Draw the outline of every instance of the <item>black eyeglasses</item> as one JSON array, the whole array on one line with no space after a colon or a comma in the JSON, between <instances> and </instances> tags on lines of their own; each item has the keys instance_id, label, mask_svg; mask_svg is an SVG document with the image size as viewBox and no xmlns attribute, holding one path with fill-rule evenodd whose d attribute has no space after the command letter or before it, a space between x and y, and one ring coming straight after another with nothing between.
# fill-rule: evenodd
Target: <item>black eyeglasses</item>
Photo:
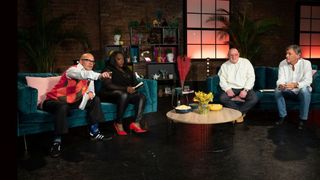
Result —
<instances>
[{"instance_id":1,"label":"black eyeglasses","mask_svg":"<svg viewBox=\"0 0 320 180\"><path fill-rule=\"evenodd\" d=\"M95 61L90 59L80 59L82 60L93 63L94 65L95 63Z\"/></svg>"}]
</instances>

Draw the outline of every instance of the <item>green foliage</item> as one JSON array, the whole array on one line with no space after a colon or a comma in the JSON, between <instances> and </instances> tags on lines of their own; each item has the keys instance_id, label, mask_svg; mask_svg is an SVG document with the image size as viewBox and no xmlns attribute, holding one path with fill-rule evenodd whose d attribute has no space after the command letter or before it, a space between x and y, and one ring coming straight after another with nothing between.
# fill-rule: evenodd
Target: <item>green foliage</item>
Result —
<instances>
[{"instance_id":1,"label":"green foliage","mask_svg":"<svg viewBox=\"0 0 320 180\"><path fill-rule=\"evenodd\" d=\"M81 43L85 47L83 48L88 48L89 46L87 34L79 28L75 28L71 30L64 30L63 25L66 19L73 14L62 15L62 16L51 18L49 21L47 9L48 2L44 0L38 0L30 2L31 4L30 9L35 19L35 23L33 26L26 28L18 28L18 47L23 49L27 56L30 66L35 68L35 72L54 72L56 51L58 47L63 41L68 40L75 40Z\"/></svg>"},{"instance_id":2,"label":"green foliage","mask_svg":"<svg viewBox=\"0 0 320 180\"><path fill-rule=\"evenodd\" d=\"M114 35L121 35L122 33L121 29L118 27L117 26L114 30Z\"/></svg>"},{"instance_id":3,"label":"green foliage","mask_svg":"<svg viewBox=\"0 0 320 180\"><path fill-rule=\"evenodd\" d=\"M242 12L238 9L234 11L229 12L224 9L217 10L219 14L226 14L224 15L220 15L210 17L206 22L213 21L222 22L223 26L219 33L221 39L229 34L230 41L229 42L230 46L232 46L238 49L242 57L247 57L250 61L257 57L261 54L262 48L261 40L264 35L275 33L272 31L281 26L277 18L262 19L256 19L258 20L251 19L247 16L246 12ZM230 22L228 17L226 15L230 16Z\"/></svg>"},{"instance_id":4,"label":"green foliage","mask_svg":"<svg viewBox=\"0 0 320 180\"><path fill-rule=\"evenodd\" d=\"M137 28L139 26L139 22L136 20L132 20L134 21L130 21L128 24L129 30L131 26L132 29L133 28Z\"/></svg>"},{"instance_id":5,"label":"green foliage","mask_svg":"<svg viewBox=\"0 0 320 180\"><path fill-rule=\"evenodd\" d=\"M172 48L168 48L165 50L166 54L173 53Z\"/></svg>"}]
</instances>

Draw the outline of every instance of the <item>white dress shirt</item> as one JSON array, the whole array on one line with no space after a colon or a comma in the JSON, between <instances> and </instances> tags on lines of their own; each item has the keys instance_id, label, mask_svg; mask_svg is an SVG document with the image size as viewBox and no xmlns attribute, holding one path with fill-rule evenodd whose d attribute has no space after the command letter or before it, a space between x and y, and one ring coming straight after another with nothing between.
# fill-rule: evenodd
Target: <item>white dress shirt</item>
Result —
<instances>
[{"instance_id":1,"label":"white dress shirt","mask_svg":"<svg viewBox=\"0 0 320 180\"><path fill-rule=\"evenodd\" d=\"M86 104L89 99L88 93L91 92L93 93L93 96L95 96L94 80L96 80L99 78L100 74L91 70L85 70L85 68L79 63L78 62L77 66L73 66L69 68L66 72L66 74L67 78L74 79L85 80L89 80L90 82L87 90L82 99L82 101L80 105L79 104L79 109L83 109L82 110L85 108Z\"/></svg>"},{"instance_id":2,"label":"white dress shirt","mask_svg":"<svg viewBox=\"0 0 320 180\"><path fill-rule=\"evenodd\" d=\"M253 88L255 80L255 75L254 70L252 65L248 59L242 58L240 57L237 63L234 64L230 62L230 60L226 61L228 62L223 63L218 73L220 80L220 85L223 90L226 91L232 88L236 89L240 89L244 88L245 89L250 90Z\"/></svg>"},{"instance_id":3,"label":"white dress shirt","mask_svg":"<svg viewBox=\"0 0 320 180\"><path fill-rule=\"evenodd\" d=\"M312 69L311 62L307 60L300 58L296 64L295 63L294 68L295 70L292 69L292 65L287 63L286 60L281 61L279 65L279 68L278 79L276 83L278 88L279 84L284 84L293 82L297 82L299 87L292 90L297 93L299 89L304 87L308 87L310 91L312 90L311 86L310 86L312 82Z\"/></svg>"}]
</instances>

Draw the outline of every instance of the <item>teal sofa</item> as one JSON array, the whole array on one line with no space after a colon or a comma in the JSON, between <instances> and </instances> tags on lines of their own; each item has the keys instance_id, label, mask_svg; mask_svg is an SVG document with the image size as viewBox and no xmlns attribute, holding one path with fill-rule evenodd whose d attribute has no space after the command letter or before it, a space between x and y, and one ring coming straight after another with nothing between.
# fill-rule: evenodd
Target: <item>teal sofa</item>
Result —
<instances>
[{"instance_id":1,"label":"teal sofa","mask_svg":"<svg viewBox=\"0 0 320 180\"><path fill-rule=\"evenodd\" d=\"M277 110L277 107L273 92L262 92L259 90L266 89L276 89L276 82L278 78L278 67L270 67L258 66L254 68L256 78L253 90L254 89L259 99L258 103L254 107L254 109L267 110ZM312 93L310 109L320 109L320 73L318 70L313 76ZM219 104L219 95L221 94L222 90L219 85L219 79L218 75L214 75L207 78L207 91L214 93L214 102ZM286 102L288 110L289 109L299 110L299 105L298 101L290 100ZM317 67L313 65L313 69L317 69Z\"/></svg>"},{"instance_id":2,"label":"teal sofa","mask_svg":"<svg viewBox=\"0 0 320 180\"><path fill-rule=\"evenodd\" d=\"M38 94L37 89L27 86L26 80L25 76L40 77L44 77L57 76L60 74L48 73L18 73L17 78L17 136L22 136L44 132L50 131L54 131L53 117L51 114L41 110L37 108L37 98ZM146 96L146 104L145 108L144 113L157 112L157 84L156 80L142 79L144 85L138 90ZM77 109L73 110L68 118L69 127L74 127L83 126L87 124L85 111ZM102 107L106 121L113 121L116 117L116 105L111 103L102 102ZM135 112L134 111L133 105L129 105L129 107L127 108L124 116L127 117L133 116ZM101 81L95 81L95 88L98 92L101 86Z\"/></svg>"}]
</instances>

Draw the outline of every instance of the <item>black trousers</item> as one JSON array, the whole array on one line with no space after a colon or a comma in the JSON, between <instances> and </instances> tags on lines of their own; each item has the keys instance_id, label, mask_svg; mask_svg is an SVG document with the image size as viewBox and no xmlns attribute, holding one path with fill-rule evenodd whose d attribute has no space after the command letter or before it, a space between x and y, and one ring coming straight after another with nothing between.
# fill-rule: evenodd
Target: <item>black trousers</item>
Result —
<instances>
[{"instance_id":1,"label":"black trousers","mask_svg":"<svg viewBox=\"0 0 320 180\"><path fill-rule=\"evenodd\" d=\"M60 135L68 133L68 125L67 116L70 115L70 110L74 109L78 109L79 106L82 100L83 99L71 104L64 102L53 100L47 100L43 102L43 110L51 113L54 115L55 129L55 135ZM101 106L100 100L98 96L95 96L92 100L88 100L85 109L87 112L87 119L89 124L94 124L98 122L103 122L104 120L104 115L102 111Z\"/></svg>"},{"instance_id":2,"label":"black trousers","mask_svg":"<svg viewBox=\"0 0 320 180\"><path fill-rule=\"evenodd\" d=\"M114 90L116 91L108 91L101 93L100 94L101 101L105 102L109 102L117 104L117 115L116 122L121 124L123 120L123 116L128 104L133 104L135 108L135 122L139 122L142 118L143 112L144 111L146 98L143 94L137 93L130 94L126 92L118 90Z\"/></svg>"},{"instance_id":3,"label":"black trousers","mask_svg":"<svg viewBox=\"0 0 320 180\"><path fill-rule=\"evenodd\" d=\"M243 102L239 103L231 100L232 97L228 97L226 93L224 91L220 96L220 100L223 105L229 108L235 109L240 111L243 114L247 113L258 101L258 98L256 94L253 90L249 90L245 99L245 102ZM232 89L236 96L238 96L243 89Z\"/></svg>"}]
</instances>

